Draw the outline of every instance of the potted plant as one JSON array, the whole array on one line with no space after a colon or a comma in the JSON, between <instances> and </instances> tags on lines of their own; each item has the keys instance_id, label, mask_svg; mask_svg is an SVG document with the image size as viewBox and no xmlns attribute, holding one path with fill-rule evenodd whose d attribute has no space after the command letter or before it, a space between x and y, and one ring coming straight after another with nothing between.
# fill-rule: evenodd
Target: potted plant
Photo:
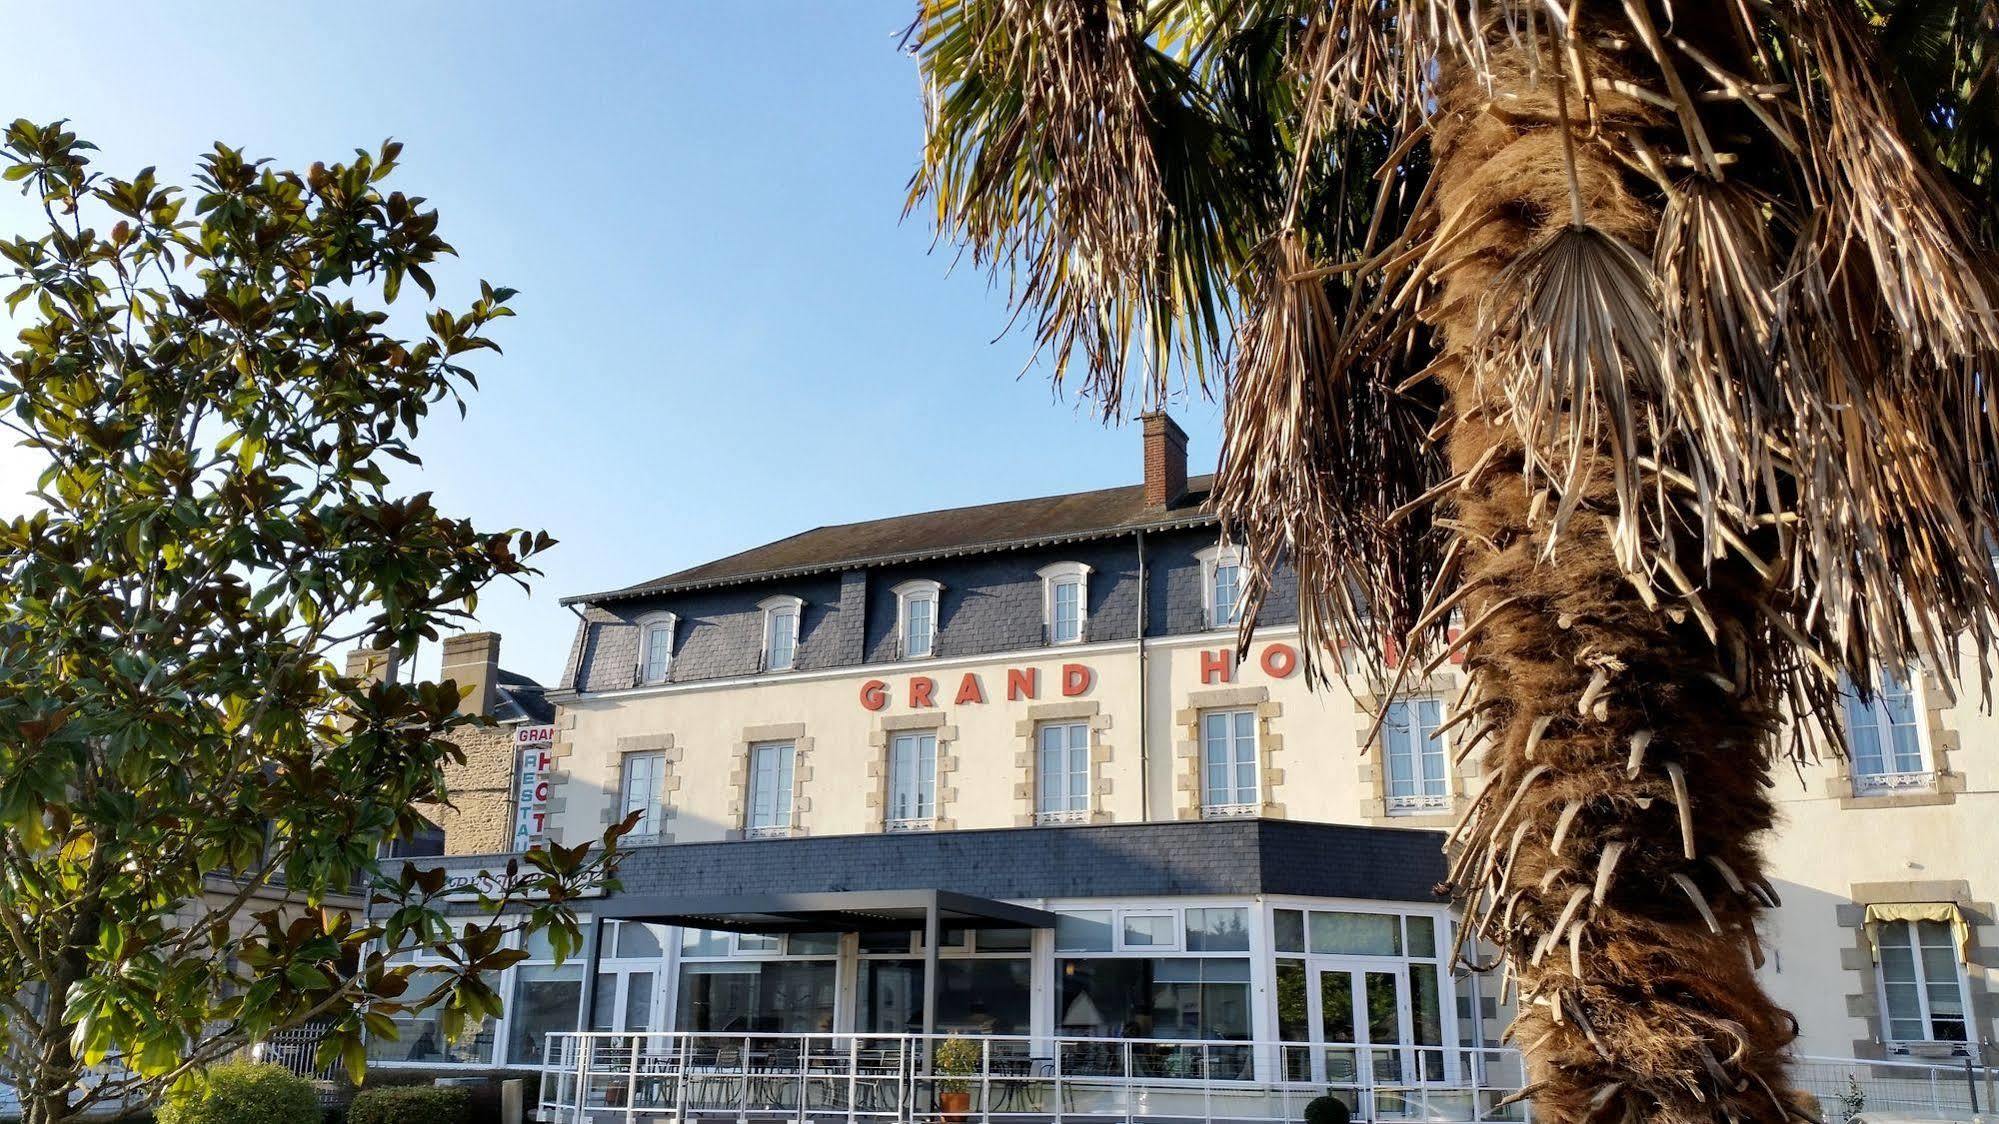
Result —
<instances>
[{"instance_id":1,"label":"potted plant","mask_svg":"<svg viewBox=\"0 0 1999 1124\"><path fill-rule=\"evenodd\" d=\"M975 1042L952 1036L937 1046L933 1059L933 1072L938 1076L938 1102L946 1120L957 1121L965 1119L971 1109L971 1076L979 1071L982 1050Z\"/></svg>"}]
</instances>

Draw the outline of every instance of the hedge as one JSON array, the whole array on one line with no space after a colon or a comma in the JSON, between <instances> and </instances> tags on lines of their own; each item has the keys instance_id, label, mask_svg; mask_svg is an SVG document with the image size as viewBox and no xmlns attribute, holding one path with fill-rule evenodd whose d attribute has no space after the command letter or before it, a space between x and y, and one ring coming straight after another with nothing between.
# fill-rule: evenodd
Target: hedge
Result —
<instances>
[{"instance_id":1,"label":"hedge","mask_svg":"<svg viewBox=\"0 0 1999 1124\"><path fill-rule=\"evenodd\" d=\"M366 1089L358 1092L346 1111L346 1124L466 1124L469 1120L470 1090L461 1086L392 1086Z\"/></svg>"},{"instance_id":2,"label":"hedge","mask_svg":"<svg viewBox=\"0 0 1999 1124\"><path fill-rule=\"evenodd\" d=\"M157 1112L157 1124L320 1124L322 1114L314 1085L277 1064L227 1063L211 1067L203 1085L170 1091Z\"/></svg>"}]
</instances>

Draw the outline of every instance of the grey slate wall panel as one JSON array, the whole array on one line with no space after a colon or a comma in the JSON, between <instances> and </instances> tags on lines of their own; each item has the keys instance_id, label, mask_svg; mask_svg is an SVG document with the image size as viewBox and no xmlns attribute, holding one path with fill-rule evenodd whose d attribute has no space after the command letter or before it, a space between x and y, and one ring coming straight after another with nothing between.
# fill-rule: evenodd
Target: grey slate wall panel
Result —
<instances>
[{"instance_id":1,"label":"grey slate wall panel","mask_svg":"<svg viewBox=\"0 0 1999 1124\"><path fill-rule=\"evenodd\" d=\"M1441 832L1264 820L1235 820L815 837L781 840L639 847L632 850L620 871L623 894L702 896L875 890L938 889L1004 899L1275 894L1431 903L1445 873Z\"/></svg>"},{"instance_id":2,"label":"grey slate wall panel","mask_svg":"<svg viewBox=\"0 0 1999 1124\"><path fill-rule=\"evenodd\" d=\"M706 590L590 608L578 645L576 681L585 692L619 689L634 685L639 642L636 620L648 613L667 610L679 616L672 675L675 683L752 675L759 671L762 619L759 602L784 593L804 598L797 665L800 670L830 669L895 659L897 602L892 589L906 580L927 579L943 583L936 654L943 658L1034 649L1044 644L1041 568L1055 562L1078 561L1091 566L1087 639L1096 642L1135 638L1139 606L1137 546L1129 537ZM1150 590L1146 633L1155 638L1206 631L1198 552L1216 541L1211 530L1151 533L1147 537L1147 573ZM1297 622L1296 574L1286 566L1275 575L1260 622L1282 627Z\"/></svg>"}]
</instances>

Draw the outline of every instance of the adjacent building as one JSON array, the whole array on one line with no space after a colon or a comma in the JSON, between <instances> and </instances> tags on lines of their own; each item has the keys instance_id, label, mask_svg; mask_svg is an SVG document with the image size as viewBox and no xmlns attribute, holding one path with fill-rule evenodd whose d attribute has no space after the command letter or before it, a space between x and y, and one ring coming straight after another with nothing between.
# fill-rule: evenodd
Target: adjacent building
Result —
<instances>
[{"instance_id":1,"label":"adjacent building","mask_svg":"<svg viewBox=\"0 0 1999 1124\"><path fill-rule=\"evenodd\" d=\"M592 903L590 955L558 966L541 948L511 972L505 1020L457 1047L414 1025L377 1060L464 1068L534 1066L549 1033L574 1029L883 1033L909 1031L1283 1043L1236 1058L1241 1076L1328 1082L1359 1063L1444 1080L1465 1046L1493 1046L1506 1019L1488 982L1450 973L1453 914L1441 898L1443 831L1481 782L1436 730L1462 677L1451 667L1390 706L1377 744L1367 744L1375 686L1309 690L1300 663L1292 576L1279 572L1245 657L1234 652L1244 558L1222 539L1178 426L1159 414L1144 417L1142 484L823 527L660 578L567 600L582 618L560 684L513 703L537 751L493 750L477 816L462 802L441 851L502 850L539 837L574 844L635 816L621 889ZM1999 755L1992 718L1916 677L1849 711L1852 757L1785 777L1777 793L1787 822L1770 849L1784 903L1769 923L1767 985L1799 1015L1808 1054L1977 1056L1995 1031L1999 958ZM455 650L490 668L498 657L477 637Z\"/></svg>"}]
</instances>

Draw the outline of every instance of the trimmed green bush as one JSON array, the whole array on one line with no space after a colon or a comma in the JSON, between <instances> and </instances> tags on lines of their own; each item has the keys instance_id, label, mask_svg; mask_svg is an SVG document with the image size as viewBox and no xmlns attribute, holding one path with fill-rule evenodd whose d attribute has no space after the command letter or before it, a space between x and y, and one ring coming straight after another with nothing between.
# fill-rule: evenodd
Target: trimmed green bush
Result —
<instances>
[{"instance_id":1,"label":"trimmed green bush","mask_svg":"<svg viewBox=\"0 0 1999 1124\"><path fill-rule=\"evenodd\" d=\"M346 1110L346 1124L467 1124L469 1117L470 1090L461 1086L394 1086L364 1089L357 1094Z\"/></svg>"},{"instance_id":2,"label":"trimmed green bush","mask_svg":"<svg viewBox=\"0 0 1999 1124\"><path fill-rule=\"evenodd\" d=\"M1332 1095L1323 1095L1314 1099L1305 1106L1304 1117L1306 1124L1349 1124L1350 1110L1344 1101Z\"/></svg>"},{"instance_id":3,"label":"trimmed green bush","mask_svg":"<svg viewBox=\"0 0 1999 1124\"><path fill-rule=\"evenodd\" d=\"M309 1081L273 1064L227 1063L210 1068L205 1084L197 1089L169 1092L157 1113L158 1124L320 1124L321 1112L316 1091Z\"/></svg>"}]
</instances>

